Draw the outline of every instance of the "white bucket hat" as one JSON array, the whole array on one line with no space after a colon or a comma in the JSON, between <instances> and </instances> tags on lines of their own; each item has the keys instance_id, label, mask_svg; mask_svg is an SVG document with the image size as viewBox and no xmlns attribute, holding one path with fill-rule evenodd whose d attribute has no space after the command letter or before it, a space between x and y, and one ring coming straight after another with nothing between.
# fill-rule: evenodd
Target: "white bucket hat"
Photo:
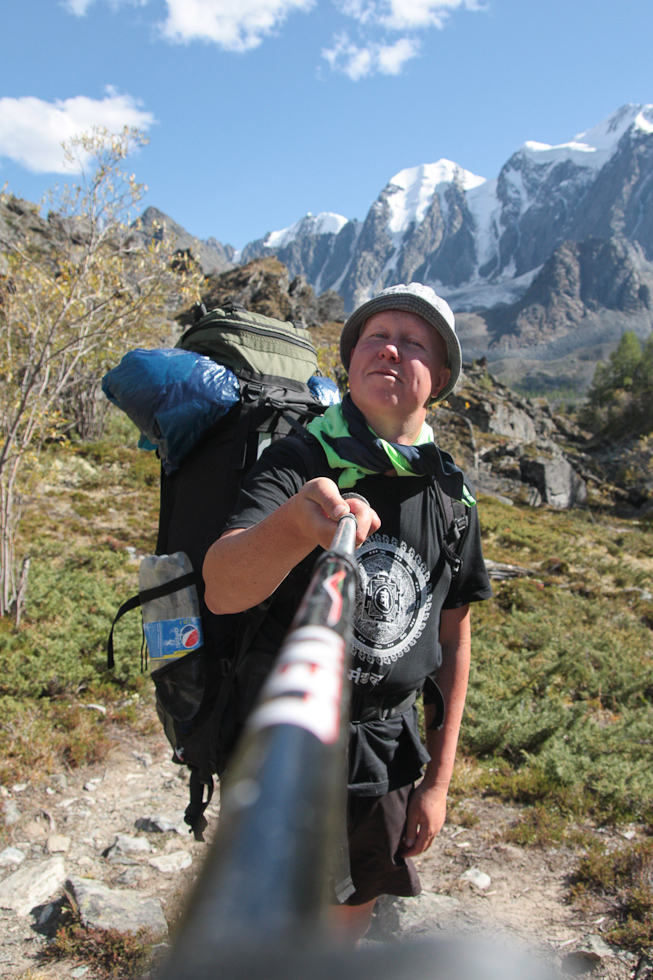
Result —
<instances>
[{"instance_id":1,"label":"white bucket hat","mask_svg":"<svg viewBox=\"0 0 653 980\"><path fill-rule=\"evenodd\" d=\"M460 344L455 331L455 320L453 312L445 300L438 296L432 288L417 282L407 284L400 284L383 289L379 294L356 309L345 322L340 339L340 355L344 367L348 372L352 352L364 324L372 315L387 310L401 310L417 314L438 331L444 340L448 351L448 364L451 374L448 384L438 394L438 400L443 400L453 389L461 372L462 354Z\"/></svg>"}]
</instances>

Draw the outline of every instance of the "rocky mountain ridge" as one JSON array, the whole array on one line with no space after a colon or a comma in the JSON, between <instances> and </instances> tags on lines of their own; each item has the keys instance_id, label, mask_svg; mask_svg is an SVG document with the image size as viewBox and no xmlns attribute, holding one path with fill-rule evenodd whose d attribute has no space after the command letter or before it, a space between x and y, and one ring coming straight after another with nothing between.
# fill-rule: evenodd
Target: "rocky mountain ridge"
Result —
<instances>
[{"instance_id":1,"label":"rocky mountain ridge","mask_svg":"<svg viewBox=\"0 0 653 980\"><path fill-rule=\"evenodd\" d=\"M447 159L403 170L388 182L362 222L335 214L308 215L283 230L271 232L237 252L212 241L189 246L190 236L159 212L155 215L178 236L179 248L191 248L206 274L221 271L227 261L240 266L256 258L274 257L284 263L292 280L301 275L319 297L325 292L341 295L346 312L388 284L415 279L429 283L448 300L457 314L465 358L487 357L499 377L541 392L553 388L586 389L597 361L613 348L627 328L645 339L653 326L653 206L653 105L626 105L592 129L557 147L529 141L510 157L495 180L484 180Z\"/></svg>"},{"instance_id":2,"label":"rocky mountain ridge","mask_svg":"<svg viewBox=\"0 0 653 980\"><path fill-rule=\"evenodd\" d=\"M567 240L581 242L591 237L609 239L617 237L638 245L645 259L653 260L653 219L648 208L653 170L653 106L627 105L594 128L557 147L528 141L508 159L496 180L486 180L447 160L400 171L383 189L363 222L331 216L332 230L326 230L325 215L309 216L282 232L274 232L246 246L238 258L241 262L273 251L288 267L292 275L304 274L318 292L331 288L342 294L348 311L388 284L414 279L428 283L449 300L456 311L483 309L519 299L555 249Z\"/></svg>"}]
</instances>

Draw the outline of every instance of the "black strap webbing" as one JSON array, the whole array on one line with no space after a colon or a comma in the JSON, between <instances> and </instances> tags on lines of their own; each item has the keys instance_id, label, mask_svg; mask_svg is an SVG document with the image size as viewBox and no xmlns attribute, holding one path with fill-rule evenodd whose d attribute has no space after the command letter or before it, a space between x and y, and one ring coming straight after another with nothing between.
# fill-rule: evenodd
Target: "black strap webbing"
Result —
<instances>
[{"instance_id":1,"label":"black strap webbing","mask_svg":"<svg viewBox=\"0 0 653 980\"><path fill-rule=\"evenodd\" d=\"M173 579L159 586L140 592L122 604L113 620L107 644L107 669L113 669L115 662L114 658L113 637L114 627L124 614L147 602L169 595L196 583L196 576L193 571L178 578Z\"/></svg>"},{"instance_id":2,"label":"black strap webbing","mask_svg":"<svg viewBox=\"0 0 653 980\"><path fill-rule=\"evenodd\" d=\"M194 835L195 839L199 841L203 840L203 833L208 825L204 813L212 798L214 787L213 780L208 784L201 781L197 770L191 769L189 785L190 800L184 815L184 820L189 826ZM203 798L206 789L206 800Z\"/></svg>"},{"instance_id":3,"label":"black strap webbing","mask_svg":"<svg viewBox=\"0 0 653 980\"><path fill-rule=\"evenodd\" d=\"M424 705L432 705L434 708L434 716L431 722L428 726L428 731L435 731L439 730L443 727L445 719L445 704L444 697L441 690L433 678L429 676L426 680L424 687L423 694Z\"/></svg>"}]
</instances>

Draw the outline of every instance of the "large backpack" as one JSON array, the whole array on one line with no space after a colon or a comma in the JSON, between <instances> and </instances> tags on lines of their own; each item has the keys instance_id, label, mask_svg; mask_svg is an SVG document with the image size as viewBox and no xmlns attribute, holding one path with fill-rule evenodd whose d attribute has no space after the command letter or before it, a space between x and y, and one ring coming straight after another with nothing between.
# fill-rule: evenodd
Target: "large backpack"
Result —
<instances>
[{"instance_id":1,"label":"large backpack","mask_svg":"<svg viewBox=\"0 0 653 980\"><path fill-rule=\"evenodd\" d=\"M268 443L284 436L324 411L327 403L339 400L334 383L318 377L317 355L304 324L288 322L249 312L236 303L208 312L199 303L195 310L195 322L182 336L175 347L206 356L234 371L240 386L240 400L198 442L171 473L161 468L160 508L156 555L184 551L192 563L199 598L204 640L200 653L205 692L198 712L190 722L178 722L157 698L157 711L177 763L187 765L191 771L191 800L185 818L195 828L212 793L213 774L221 775L251 703L232 704L235 671L265 614L266 604L239 615L214 616L205 605L202 566L207 549L218 538L235 503L242 479ZM122 604L113 624L126 612L153 597L142 593ZM184 658L165 669L171 672L186 670ZM181 578L170 584L169 592L189 584ZM113 637L109 641L109 667L113 662Z\"/></svg>"}]
</instances>

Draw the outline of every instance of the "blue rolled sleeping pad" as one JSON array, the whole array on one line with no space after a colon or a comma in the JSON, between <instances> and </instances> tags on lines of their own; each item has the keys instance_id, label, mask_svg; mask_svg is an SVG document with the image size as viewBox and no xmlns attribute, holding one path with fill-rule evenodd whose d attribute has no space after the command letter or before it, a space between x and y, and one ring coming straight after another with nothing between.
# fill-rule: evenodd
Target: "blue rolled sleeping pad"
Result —
<instances>
[{"instance_id":1,"label":"blue rolled sleeping pad","mask_svg":"<svg viewBox=\"0 0 653 980\"><path fill-rule=\"evenodd\" d=\"M341 397L338 385L332 380L326 377L314 375L309 380L307 384L312 395L323 405L328 406L340 403Z\"/></svg>"},{"instance_id":2,"label":"blue rolled sleeping pad","mask_svg":"<svg viewBox=\"0 0 653 980\"><path fill-rule=\"evenodd\" d=\"M228 368L203 355L175 348L150 350L138 349L127 353L119 364L105 375L102 382L102 389L107 398L123 411L141 432L140 448L158 450L165 472L169 474L177 470L194 445L240 400L240 385L234 373Z\"/></svg>"},{"instance_id":3,"label":"blue rolled sleeping pad","mask_svg":"<svg viewBox=\"0 0 653 980\"><path fill-rule=\"evenodd\" d=\"M126 354L119 365L106 374L102 382L102 389L107 398L123 411L140 430L139 449L158 450L165 472L169 474L177 470L187 455L207 432L241 399L239 381L231 370L208 357L190 351L175 349L137 349ZM320 404L328 406L339 403L341 399L337 384L329 378L314 375L308 382L308 389Z\"/></svg>"}]
</instances>

